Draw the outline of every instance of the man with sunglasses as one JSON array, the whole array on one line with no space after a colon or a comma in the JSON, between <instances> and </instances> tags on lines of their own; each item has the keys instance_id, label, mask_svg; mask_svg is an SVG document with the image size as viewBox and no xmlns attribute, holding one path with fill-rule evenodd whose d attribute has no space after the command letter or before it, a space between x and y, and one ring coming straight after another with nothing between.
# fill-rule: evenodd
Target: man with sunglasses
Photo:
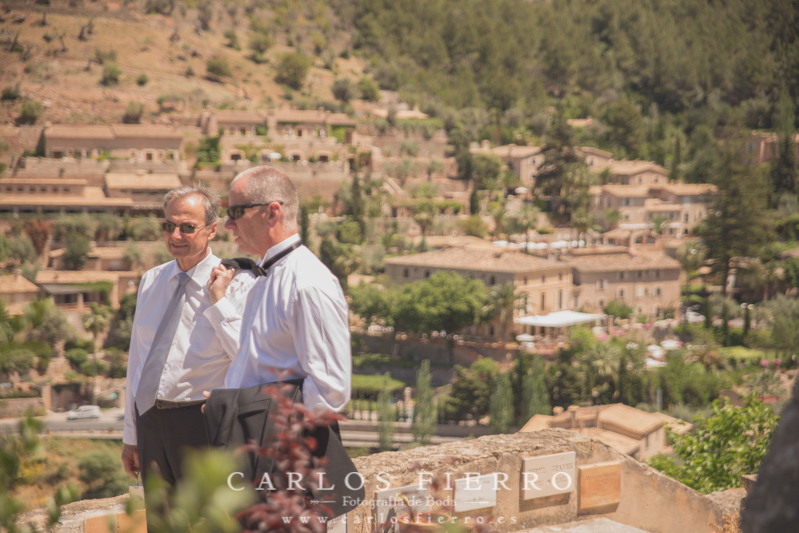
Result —
<instances>
[{"instance_id":1,"label":"man with sunglasses","mask_svg":"<svg viewBox=\"0 0 799 533\"><path fill-rule=\"evenodd\" d=\"M167 482L173 485L181 478L181 461L183 448L206 446L208 442L201 411L204 391L223 386L228 367L239 348L241 316L249 290L256 280L250 272L239 273L225 289L226 297L223 305L214 305L209 294L218 289L211 283L211 273L222 261L211 252L209 244L216 234L220 202L217 194L205 187L185 186L168 192L164 198L165 219L162 223L166 248L175 259L145 272L140 282L128 362L126 404L122 459L126 472L135 477L139 470L146 477L153 465Z\"/></svg>"},{"instance_id":2,"label":"man with sunglasses","mask_svg":"<svg viewBox=\"0 0 799 533\"><path fill-rule=\"evenodd\" d=\"M256 386L281 382L290 383L300 389L303 405L313 413L342 410L351 397L351 360L348 307L339 281L317 257L302 243L298 234L297 217L299 203L296 189L287 176L276 169L260 166L243 171L231 182L225 227L232 232L241 252L259 256L258 263L265 273L255 284L243 314L241 346L225 378L225 389L244 389L237 402ZM231 409L220 397L227 391L212 392L206 407L206 418L211 436L226 431L212 425L213 412L222 413ZM214 268L211 301L228 299L223 290L234 273L223 266ZM334 445L343 452L334 466L351 465L338 440L317 453L333 453ZM330 480L330 485L338 485L337 496L344 494L344 479ZM345 512L344 506L330 505L334 513Z\"/></svg>"}]
</instances>

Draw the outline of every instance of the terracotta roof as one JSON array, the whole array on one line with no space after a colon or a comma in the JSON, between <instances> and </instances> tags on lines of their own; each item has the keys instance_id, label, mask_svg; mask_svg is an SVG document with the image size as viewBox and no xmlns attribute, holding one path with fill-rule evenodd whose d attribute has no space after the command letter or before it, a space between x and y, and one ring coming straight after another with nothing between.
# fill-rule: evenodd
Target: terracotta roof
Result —
<instances>
[{"instance_id":1,"label":"terracotta roof","mask_svg":"<svg viewBox=\"0 0 799 533\"><path fill-rule=\"evenodd\" d=\"M163 125L139 124L115 124L110 127L117 138L123 137L134 138L148 138L146 139L159 138L182 139L184 134L182 130L171 126Z\"/></svg>"},{"instance_id":2,"label":"terracotta roof","mask_svg":"<svg viewBox=\"0 0 799 533\"><path fill-rule=\"evenodd\" d=\"M609 253L583 256L573 255L568 258L572 267L581 272L606 272L653 269L680 269L680 263L662 252L650 252L638 251L633 254L628 252L622 253Z\"/></svg>"},{"instance_id":3,"label":"terracotta roof","mask_svg":"<svg viewBox=\"0 0 799 533\"><path fill-rule=\"evenodd\" d=\"M634 175L649 171L650 172L655 172L664 175L668 175L668 171L664 168L650 161L632 160L622 160L618 161L613 161L609 162L608 167L613 175Z\"/></svg>"},{"instance_id":4,"label":"terracotta roof","mask_svg":"<svg viewBox=\"0 0 799 533\"><path fill-rule=\"evenodd\" d=\"M92 249L87 255L86 257L104 259L121 259L124 257L126 249L122 247L112 247L97 247ZM63 256L67 248L59 248L48 252L48 258L55 258Z\"/></svg>"},{"instance_id":5,"label":"terracotta roof","mask_svg":"<svg viewBox=\"0 0 799 533\"><path fill-rule=\"evenodd\" d=\"M458 247L462 248L467 246L476 247L484 247L492 249L497 249L490 241L473 236L461 235L457 236L427 236L426 241L429 246L433 248Z\"/></svg>"},{"instance_id":6,"label":"terracotta roof","mask_svg":"<svg viewBox=\"0 0 799 533\"><path fill-rule=\"evenodd\" d=\"M106 187L110 189L126 189L149 190L169 190L182 186L181 182L177 174L148 174L120 173L109 173L105 175Z\"/></svg>"},{"instance_id":7,"label":"terracotta roof","mask_svg":"<svg viewBox=\"0 0 799 533\"><path fill-rule=\"evenodd\" d=\"M84 179L72 179L50 178L43 178L31 177L29 178L14 178L0 179L0 185L57 185L80 186L84 186L89 182Z\"/></svg>"},{"instance_id":8,"label":"terracotta roof","mask_svg":"<svg viewBox=\"0 0 799 533\"><path fill-rule=\"evenodd\" d=\"M29 281L21 275L15 274L8 275L4 275L0 276L0 294L14 294L32 292L38 292L39 288L33 283Z\"/></svg>"},{"instance_id":9,"label":"terracotta roof","mask_svg":"<svg viewBox=\"0 0 799 533\"><path fill-rule=\"evenodd\" d=\"M285 109L277 109L271 113L275 118L278 123L285 122L310 123L317 123L321 124L325 122L327 112L323 110L307 110Z\"/></svg>"},{"instance_id":10,"label":"terracotta roof","mask_svg":"<svg viewBox=\"0 0 799 533\"><path fill-rule=\"evenodd\" d=\"M627 185L609 184L601 186L602 192L613 196L622 198L625 197L649 197L650 195L649 191L650 187L646 185Z\"/></svg>"},{"instance_id":11,"label":"terracotta roof","mask_svg":"<svg viewBox=\"0 0 799 533\"><path fill-rule=\"evenodd\" d=\"M118 283L120 277L119 273L103 271L66 271L42 270L37 273L36 280L36 284L75 284L88 283L100 281L110 281L114 283Z\"/></svg>"},{"instance_id":12,"label":"terracotta roof","mask_svg":"<svg viewBox=\"0 0 799 533\"><path fill-rule=\"evenodd\" d=\"M594 427L590 428L585 428L579 431L585 435L598 440L620 452L630 455L636 452L640 449L640 441L612 431L599 428Z\"/></svg>"},{"instance_id":13,"label":"terracotta roof","mask_svg":"<svg viewBox=\"0 0 799 533\"><path fill-rule=\"evenodd\" d=\"M659 416L619 403L610 406L599 413L599 419L603 428L608 429L608 424L612 424L631 433L639 435L639 439L645 437L662 426L664 422Z\"/></svg>"},{"instance_id":14,"label":"terracotta roof","mask_svg":"<svg viewBox=\"0 0 799 533\"><path fill-rule=\"evenodd\" d=\"M516 251L497 248L467 246L456 248L449 248L411 255L384 259L386 264L428 267L443 269L453 269L489 272L506 272L510 273L535 271L562 268L568 266L562 262L555 262Z\"/></svg>"},{"instance_id":15,"label":"terracotta roof","mask_svg":"<svg viewBox=\"0 0 799 533\"><path fill-rule=\"evenodd\" d=\"M674 182L671 182L663 185L653 186L653 188L661 189L676 195L687 196L713 194L719 190L715 185L709 184L690 184Z\"/></svg>"},{"instance_id":16,"label":"terracotta roof","mask_svg":"<svg viewBox=\"0 0 799 533\"><path fill-rule=\"evenodd\" d=\"M46 129L46 135L49 142L59 138L74 139L105 139L112 140L115 136L111 126L101 125L102 126L90 125L76 126L70 125L54 125Z\"/></svg>"},{"instance_id":17,"label":"terracotta roof","mask_svg":"<svg viewBox=\"0 0 799 533\"><path fill-rule=\"evenodd\" d=\"M221 111L214 111L213 116L221 123L231 122L238 123L246 123L256 125L263 125L267 119L266 114L262 111L255 110L251 111L219 110Z\"/></svg>"},{"instance_id":18,"label":"terracotta roof","mask_svg":"<svg viewBox=\"0 0 799 533\"><path fill-rule=\"evenodd\" d=\"M551 428L550 423L554 416L535 414L518 432L532 432L544 429Z\"/></svg>"},{"instance_id":19,"label":"terracotta roof","mask_svg":"<svg viewBox=\"0 0 799 533\"><path fill-rule=\"evenodd\" d=\"M326 118L326 123L335 126L356 126L357 122L345 114L341 113L332 113Z\"/></svg>"},{"instance_id":20,"label":"terracotta roof","mask_svg":"<svg viewBox=\"0 0 799 533\"><path fill-rule=\"evenodd\" d=\"M541 151L540 147L532 146L518 146L513 144L496 147L490 150L494 154L504 158L522 158L531 156L542 152Z\"/></svg>"},{"instance_id":21,"label":"terracotta roof","mask_svg":"<svg viewBox=\"0 0 799 533\"><path fill-rule=\"evenodd\" d=\"M83 195L79 196L59 195L42 195L38 194L18 195L0 194L0 205L23 206L87 206L110 207L125 207L134 205L132 198L107 198L101 187L83 187Z\"/></svg>"}]
</instances>

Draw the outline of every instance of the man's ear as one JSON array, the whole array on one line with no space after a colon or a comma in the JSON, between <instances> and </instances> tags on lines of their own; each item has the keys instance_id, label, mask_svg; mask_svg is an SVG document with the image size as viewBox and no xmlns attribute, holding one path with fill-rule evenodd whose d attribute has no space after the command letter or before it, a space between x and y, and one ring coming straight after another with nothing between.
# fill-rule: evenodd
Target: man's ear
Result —
<instances>
[{"instance_id":1,"label":"man's ear","mask_svg":"<svg viewBox=\"0 0 799 533\"><path fill-rule=\"evenodd\" d=\"M268 210L269 216L268 223L271 225L275 225L279 223L282 219L283 215L283 206L277 202L273 202L268 206Z\"/></svg>"},{"instance_id":2,"label":"man's ear","mask_svg":"<svg viewBox=\"0 0 799 533\"><path fill-rule=\"evenodd\" d=\"M216 235L218 227L218 222L214 222L210 227L209 225L209 232L208 241L213 240Z\"/></svg>"}]
</instances>

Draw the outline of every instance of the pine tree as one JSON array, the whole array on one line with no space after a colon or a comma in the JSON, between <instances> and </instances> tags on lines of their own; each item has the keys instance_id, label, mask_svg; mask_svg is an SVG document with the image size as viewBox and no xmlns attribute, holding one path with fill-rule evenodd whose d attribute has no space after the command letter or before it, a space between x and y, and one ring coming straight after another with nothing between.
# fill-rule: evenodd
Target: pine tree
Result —
<instances>
[{"instance_id":1,"label":"pine tree","mask_svg":"<svg viewBox=\"0 0 799 533\"><path fill-rule=\"evenodd\" d=\"M365 239L365 233L366 233L364 216L365 210L365 205L360 180L357 172L353 172L352 183L350 192L351 200L350 198L349 214L353 221L354 221L358 224L361 240Z\"/></svg>"},{"instance_id":2,"label":"pine tree","mask_svg":"<svg viewBox=\"0 0 799 533\"><path fill-rule=\"evenodd\" d=\"M433 400L433 389L431 385L430 360L423 360L417 374L416 390L411 431L415 441L422 445L427 445L435 432L435 406Z\"/></svg>"},{"instance_id":3,"label":"pine tree","mask_svg":"<svg viewBox=\"0 0 799 533\"><path fill-rule=\"evenodd\" d=\"M783 92L780 98L778 111L775 121L778 131L778 141L776 159L772 166L771 176L773 191L772 204L776 204L783 194L796 195L799 190L799 170L797 162L794 134L795 108L788 92Z\"/></svg>"},{"instance_id":4,"label":"pine tree","mask_svg":"<svg viewBox=\"0 0 799 533\"><path fill-rule=\"evenodd\" d=\"M519 423L522 425L528 421L533 415L540 414L547 415L551 414L551 407L549 401L549 396L544 379L545 365L540 356L535 354L531 368L527 372L523 379L522 386L522 394L521 411Z\"/></svg>"},{"instance_id":5,"label":"pine tree","mask_svg":"<svg viewBox=\"0 0 799 533\"><path fill-rule=\"evenodd\" d=\"M681 159L682 158L681 151L681 140L679 135L675 136L674 150L669 179L673 181L680 181L680 172L679 167L682 162Z\"/></svg>"},{"instance_id":6,"label":"pine tree","mask_svg":"<svg viewBox=\"0 0 799 533\"><path fill-rule=\"evenodd\" d=\"M378 429L379 447L380 451L393 450L393 439L395 432L396 409L391 405L391 392L388 385L391 376L388 372L383 375L383 385L378 397L378 410L379 424Z\"/></svg>"},{"instance_id":7,"label":"pine tree","mask_svg":"<svg viewBox=\"0 0 799 533\"><path fill-rule=\"evenodd\" d=\"M497 376L497 387L490 399L490 427L495 434L499 434L506 433L512 420L513 412L513 398L510 375L507 371Z\"/></svg>"}]
</instances>

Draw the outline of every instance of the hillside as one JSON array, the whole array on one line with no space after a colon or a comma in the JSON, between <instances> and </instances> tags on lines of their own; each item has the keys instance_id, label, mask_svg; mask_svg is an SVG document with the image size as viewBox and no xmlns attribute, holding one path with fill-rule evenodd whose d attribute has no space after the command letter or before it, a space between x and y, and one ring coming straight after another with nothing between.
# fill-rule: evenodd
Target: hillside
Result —
<instances>
[{"instance_id":1,"label":"hillside","mask_svg":"<svg viewBox=\"0 0 799 533\"><path fill-rule=\"evenodd\" d=\"M244 6L234 3L214 3L208 29L198 33L200 10L183 4L170 16L153 13L145 14L145 6L134 3L96 2L85 7L53 6L7 9L0 27L0 88L11 88L20 82L21 98L0 104L0 122L10 124L19 116L23 99L43 102L44 112L40 122L86 124L120 122L130 101L144 104L143 121L161 123L195 121L199 111L205 107L235 109L283 105L290 99L294 107L316 107L320 101L333 101L331 86L336 77L345 76L357 79L363 74L360 61L354 58L344 59L330 54L339 46L336 40L346 43L346 37L337 37L319 51L304 34L324 35L316 28L335 19L324 6L309 22L288 36L276 29L281 27L274 11L264 14L254 13L253 20L271 21L265 25L271 45L257 64L248 45L254 33L265 33L260 26L257 32L249 30ZM300 49L313 62L300 92L292 90L275 82L276 66L282 54ZM217 78L208 75L206 67L208 59L223 58L229 66L231 75ZM122 71L117 84L101 84L105 66L112 62ZM240 50L230 47L224 33L234 27ZM93 28L90 36L84 28L91 20ZM16 52L8 51L16 36ZM46 9L46 25L40 26ZM85 40L78 39L83 27ZM296 16L304 20L302 8ZM148 81L139 80L145 74ZM26 20L17 22L24 15Z\"/></svg>"}]
</instances>

